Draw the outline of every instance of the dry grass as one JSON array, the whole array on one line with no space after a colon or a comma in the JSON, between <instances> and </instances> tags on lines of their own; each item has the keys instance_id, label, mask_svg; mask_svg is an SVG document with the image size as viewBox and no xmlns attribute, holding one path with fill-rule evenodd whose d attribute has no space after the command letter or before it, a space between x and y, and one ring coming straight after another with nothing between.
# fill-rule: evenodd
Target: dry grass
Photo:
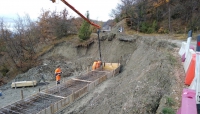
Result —
<instances>
[{"instance_id":1,"label":"dry grass","mask_svg":"<svg viewBox=\"0 0 200 114\"><path fill-rule=\"evenodd\" d=\"M79 36L76 36L72 39L68 40L76 47L86 47L94 42L97 37L97 34L94 33L93 32L88 40L81 40L77 37Z\"/></svg>"},{"instance_id":2,"label":"dry grass","mask_svg":"<svg viewBox=\"0 0 200 114\"><path fill-rule=\"evenodd\" d=\"M181 40L185 40L187 37L187 35L185 34L173 34L174 39Z\"/></svg>"},{"instance_id":3,"label":"dry grass","mask_svg":"<svg viewBox=\"0 0 200 114\"><path fill-rule=\"evenodd\" d=\"M65 42L67 42L73 40L75 38L76 40L76 35L71 35L71 36L60 38L62 39L58 39L54 40L50 43L46 45L38 52L36 54L35 58L37 58L41 56L53 48L55 48L53 47L60 43Z\"/></svg>"},{"instance_id":4,"label":"dry grass","mask_svg":"<svg viewBox=\"0 0 200 114\"><path fill-rule=\"evenodd\" d=\"M45 46L38 52L36 54L35 58L37 58L41 56L47 52L52 49L58 44L65 42L69 42L75 46L76 47L82 46L85 47L89 45L94 42L94 41L97 37L97 34L93 33L91 34L91 38L85 41L81 41L78 37L77 35L73 35L66 37L62 37L64 38L54 40L49 44Z\"/></svg>"}]
</instances>

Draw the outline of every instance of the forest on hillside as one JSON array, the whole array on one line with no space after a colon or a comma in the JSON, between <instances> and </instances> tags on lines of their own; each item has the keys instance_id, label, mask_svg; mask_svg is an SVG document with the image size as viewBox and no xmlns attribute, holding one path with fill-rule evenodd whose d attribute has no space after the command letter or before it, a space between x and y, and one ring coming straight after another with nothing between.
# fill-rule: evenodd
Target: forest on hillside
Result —
<instances>
[{"instance_id":1,"label":"forest on hillside","mask_svg":"<svg viewBox=\"0 0 200 114\"><path fill-rule=\"evenodd\" d=\"M47 50L53 46L55 46L58 41L73 35L78 35L85 21L82 18L78 17L76 18L68 14L70 13L65 9L61 11L57 11L43 10L42 8L40 15L39 15L37 20L32 20L28 14L27 14L23 17L18 16L18 18L17 19L13 19L14 21L12 25L11 25L4 20L4 17L0 17L0 86L3 78L7 78L7 76L15 76L16 74L26 72L27 70L40 64L40 62L39 57ZM97 32L96 28L93 27L89 25L89 30L90 28L91 32ZM99 22L100 25L103 22Z\"/></svg>"},{"instance_id":2,"label":"forest on hillside","mask_svg":"<svg viewBox=\"0 0 200 114\"><path fill-rule=\"evenodd\" d=\"M179 33L184 33L189 30L192 30L197 33L200 25L200 4L199 0L121 0L121 3L117 5L118 6L114 9L113 9L110 15L114 18L115 18L116 23L123 19L126 19L127 24L131 29L146 33Z\"/></svg>"},{"instance_id":3,"label":"forest on hillside","mask_svg":"<svg viewBox=\"0 0 200 114\"><path fill-rule=\"evenodd\" d=\"M33 21L29 16L28 14L23 17L18 16L18 18L14 20L14 23L11 28L8 22L7 24L2 16L0 19L0 59L1 57L0 64L0 79L1 77L5 77L8 75L17 75L14 73L24 72L33 67L39 64L38 58L41 54L40 52L42 48L48 44L53 44L53 42L62 38L70 35L77 34L77 32L80 27L83 20L84 19L71 17L66 9L63 10L59 12L56 11L42 10L40 15L38 17L37 21Z\"/></svg>"}]
</instances>

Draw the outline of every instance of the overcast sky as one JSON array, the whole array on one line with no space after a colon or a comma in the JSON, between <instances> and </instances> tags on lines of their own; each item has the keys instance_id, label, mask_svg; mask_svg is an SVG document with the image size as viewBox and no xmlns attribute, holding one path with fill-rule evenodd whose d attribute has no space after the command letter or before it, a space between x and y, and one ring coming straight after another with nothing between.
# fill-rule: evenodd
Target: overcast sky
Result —
<instances>
[{"instance_id":1,"label":"overcast sky","mask_svg":"<svg viewBox=\"0 0 200 114\"><path fill-rule=\"evenodd\" d=\"M65 8L68 10L70 15L75 16L77 17L76 13L73 12L70 8L60 1L60 0L55 3L53 3L49 0L1 0L0 5L0 17L2 17L7 20L11 19L11 20L16 18L17 16L18 15L23 16L28 13L31 18L32 19L36 20L39 15L41 14L41 10L42 8L46 10L48 9L53 11L53 10L57 9L55 10L59 11ZM111 12L111 10L116 8L118 2L119 4L120 2L120 0L65 0L84 15L86 14L86 11L89 11L90 15L90 19L93 19L101 21L106 21L111 18L109 15Z\"/></svg>"}]
</instances>

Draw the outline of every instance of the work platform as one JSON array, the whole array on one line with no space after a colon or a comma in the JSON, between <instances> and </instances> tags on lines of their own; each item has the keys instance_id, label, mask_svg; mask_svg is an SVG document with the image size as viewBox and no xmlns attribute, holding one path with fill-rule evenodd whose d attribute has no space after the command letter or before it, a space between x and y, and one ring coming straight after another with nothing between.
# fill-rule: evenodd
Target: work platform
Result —
<instances>
[{"instance_id":1,"label":"work platform","mask_svg":"<svg viewBox=\"0 0 200 114\"><path fill-rule=\"evenodd\" d=\"M38 93L23 99L0 109L0 114L49 114L53 114L60 111L72 103L79 98L83 96L92 90L99 84L108 79L118 74L120 69L120 64L118 63L103 63L103 67L101 68L81 75L76 78L72 78L57 86L51 87L53 88L48 88Z\"/></svg>"}]
</instances>

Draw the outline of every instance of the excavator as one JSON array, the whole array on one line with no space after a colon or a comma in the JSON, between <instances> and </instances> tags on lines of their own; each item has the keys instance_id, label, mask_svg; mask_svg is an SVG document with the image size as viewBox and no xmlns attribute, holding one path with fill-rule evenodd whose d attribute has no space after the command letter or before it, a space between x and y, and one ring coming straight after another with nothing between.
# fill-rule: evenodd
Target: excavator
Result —
<instances>
[{"instance_id":1,"label":"excavator","mask_svg":"<svg viewBox=\"0 0 200 114\"><path fill-rule=\"evenodd\" d=\"M95 61L93 64L92 69L93 70L94 70L100 67L102 62L101 61L102 61L101 56L100 41L99 37L100 29L101 27L98 25L92 22L87 18L83 15L71 5L65 0L61 0L61 1L75 12L80 16L86 21L92 25L93 26L97 28L98 29L97 32L98 36L99 50L100 61ZM54 3L57 1L55 0L49 0L52 1Z\"/></svg>"}]
</instances>

